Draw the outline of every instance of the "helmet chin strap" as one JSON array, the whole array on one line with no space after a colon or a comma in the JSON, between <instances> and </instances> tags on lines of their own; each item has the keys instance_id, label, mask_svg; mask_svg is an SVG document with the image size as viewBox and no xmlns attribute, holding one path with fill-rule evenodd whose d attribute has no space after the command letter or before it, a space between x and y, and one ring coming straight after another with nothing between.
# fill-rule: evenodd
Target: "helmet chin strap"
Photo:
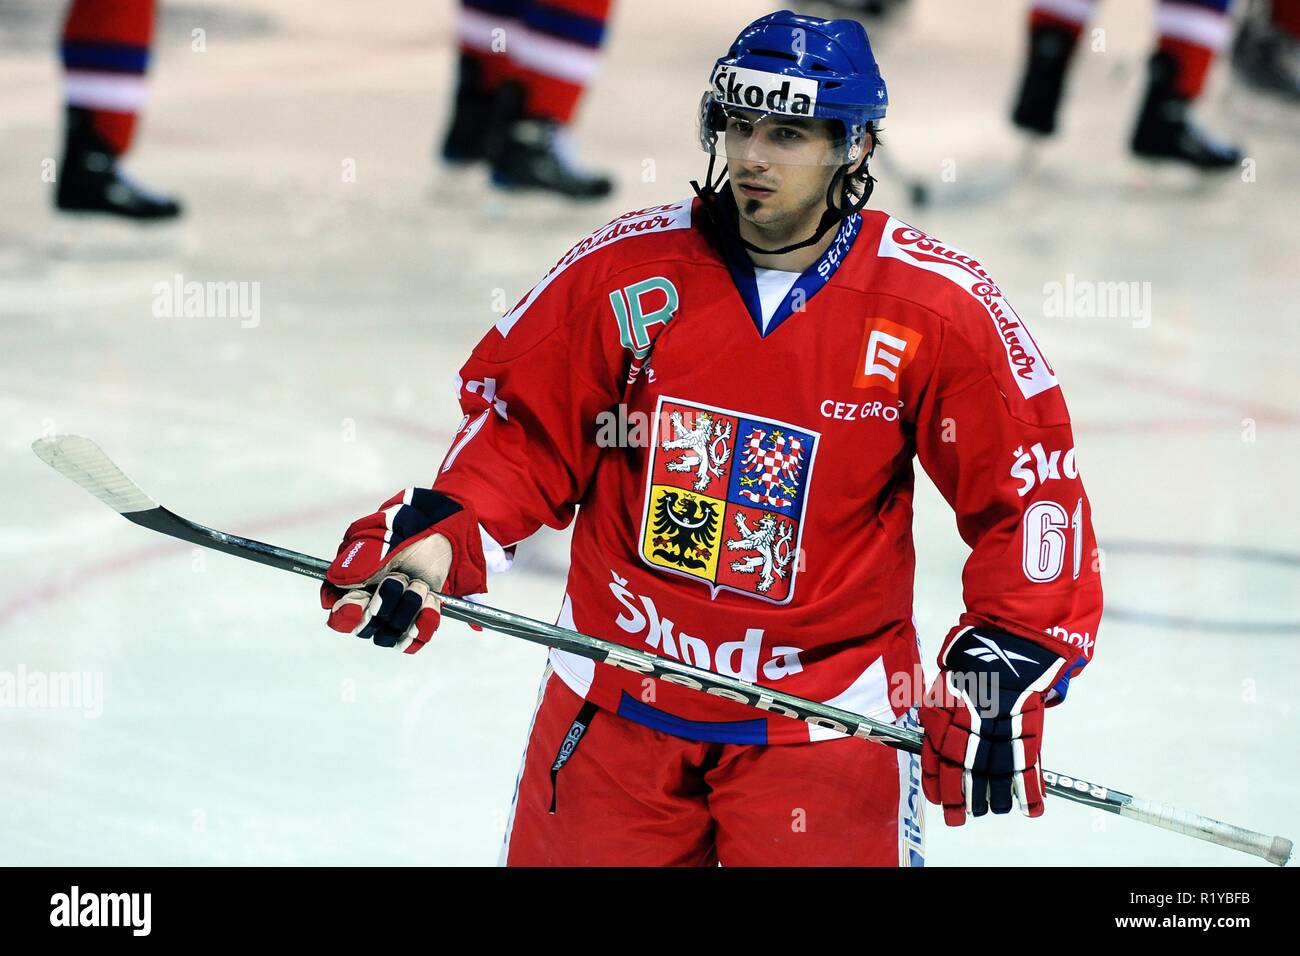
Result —
<instances>
[{"instance_id":1,"label":"helmet chin strap","mask_svg":"<svg viewBox=\"0 0 1300 956\"><path fill-rule=\"evenodd\" d=\"M806 239L774 249L765 249L750 242L740 235L738 226L735 231L735 237L746 250L763 255L780 255L813 245L819 242L831 228L864 208L874 188L875 180L868 172L862 196L847 207L839 207L836 202L836 191L842 184L849 166L844 164L838 168L827 187L826 208L814 233ZM694 179L690 183L716 228L719 220L714 214L714 206L718 197L718 191L725 181L727 173L725 166L715 182L713 176L716 154L710 153L709 165L706 174L704 188Z\"/></svg>"}]
</instances>

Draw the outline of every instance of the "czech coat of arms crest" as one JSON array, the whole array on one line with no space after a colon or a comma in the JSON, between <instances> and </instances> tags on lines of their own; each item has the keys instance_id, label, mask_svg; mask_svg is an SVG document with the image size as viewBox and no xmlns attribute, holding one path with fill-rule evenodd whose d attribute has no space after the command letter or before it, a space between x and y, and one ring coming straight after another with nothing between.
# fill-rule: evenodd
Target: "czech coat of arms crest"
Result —
<instances>
[{"instance_id":1,"label":"czech coat of arms crest","mask_svg":"<svg viewBox=\"0 0 1300 956\"><path fill-rule=\"evenodd\" d=\"M640 541L641 558L655 568L695 578L709 585L713 594L724 589L776 603L787 603L793 596L795 576L801 566L799 545L807 493L819 434L793 425L664 396L660 397L655 416L654 443L650 451Z\"/></svg>"}]
</instances>

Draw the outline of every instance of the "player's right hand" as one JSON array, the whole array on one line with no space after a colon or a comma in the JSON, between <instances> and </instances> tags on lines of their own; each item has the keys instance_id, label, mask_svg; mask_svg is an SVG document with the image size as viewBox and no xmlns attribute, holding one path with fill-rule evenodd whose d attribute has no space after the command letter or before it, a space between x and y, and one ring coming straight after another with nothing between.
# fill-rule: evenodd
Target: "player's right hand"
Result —
<instances>
[{"instance_id":1,"label":"player's right hand","mask_svg":"<svg viewBox=\"0 0 1300 956\"><path fill-rule=\"evenodd\" d=\"M371 640L378 646L396 648L413 654L426 644L440 623L439 603L431 591L456 596L486 592L486 570L477 520L469 508L433 489L411 488L392 496L377 512L351 523L321 588L321 606L329 612L327 623L331 629Z\"/></svg>"}]
</instances>

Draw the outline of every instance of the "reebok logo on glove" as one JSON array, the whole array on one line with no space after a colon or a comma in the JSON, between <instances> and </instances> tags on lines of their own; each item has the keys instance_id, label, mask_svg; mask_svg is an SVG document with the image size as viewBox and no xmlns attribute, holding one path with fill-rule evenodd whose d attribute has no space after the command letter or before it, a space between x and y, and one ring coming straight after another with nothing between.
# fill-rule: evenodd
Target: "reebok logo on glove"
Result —
<instances>
[{"instance_id":1,"label":"reebok logo on glove","mask_svg":"<svg viewBox=\"0 0 1300 956\"><path fill-rule=\"evenodd\" d=\"M342 569L350 566L354 558L364 545L364 542L358 541L353 546L341 564Z\"/></svg>"},{"instance_id":2,"label":"reebok logo on glove","mask_svg":"<svg viewBox=\"0 0 1300 956\"><path fill-rule=\"evenodd\" d=\"M982 647L966 648L965 653L985 663L990 663L995 660L1000 660L1015 676L1021 676L1011 661L1012 657L1017 661L1037 664L1038 662L1029 657L1005 650L991 639L972 632L972 637L983 645Z\"/></svg>"}]
</instances>

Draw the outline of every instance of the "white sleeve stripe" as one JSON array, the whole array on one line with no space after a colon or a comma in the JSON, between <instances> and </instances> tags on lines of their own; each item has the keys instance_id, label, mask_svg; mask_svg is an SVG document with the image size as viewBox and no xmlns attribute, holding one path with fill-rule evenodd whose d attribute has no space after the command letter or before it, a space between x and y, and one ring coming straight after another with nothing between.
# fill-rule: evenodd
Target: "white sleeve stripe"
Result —
<instances>
[{"instance_id":1,"label":"white sleeve stripe","mask_svg":"<svg viewBox=\"0 0 1300 956\"><path fill-rule=\"evenodd\" d=\"M497 322L495 327L503 337L507 337L514 326L548 286L573 263L591 253L619 241L640 234L690 228L692 203L689 199L663 206L657 206L627 214L609 222L573 246L548 273L535 285L521 302Z\"/></svg>"},{"instance_id":2,"label":"white sleeve stripe","mask_svg":"<svg viewBox=\"0 0 1300 956\"><path fill-rule=\"evenodd\" d=\"M457 440L448 453L440 471L446 473L451 467L459 453L465 446L481 429L485 423L492 409L489 407L467 425L461 438Z\"/></svg>"}]
</instances>

